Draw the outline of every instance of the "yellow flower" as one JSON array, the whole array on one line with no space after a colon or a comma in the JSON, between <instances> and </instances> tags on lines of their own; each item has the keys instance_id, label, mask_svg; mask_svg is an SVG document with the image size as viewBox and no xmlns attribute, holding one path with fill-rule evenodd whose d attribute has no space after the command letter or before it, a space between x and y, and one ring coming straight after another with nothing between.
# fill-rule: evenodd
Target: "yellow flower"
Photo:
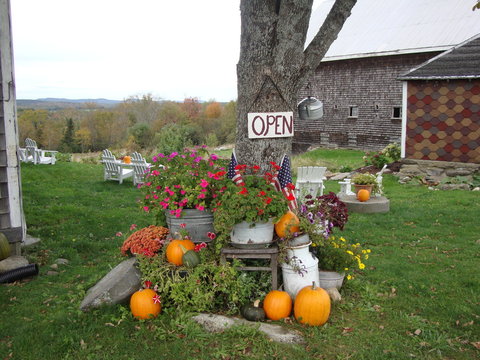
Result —
<instances>
[{"instance_id":1,"label":"yellow flower","mask_svg":"<svg viewBox=\"0 0 480 360\"><path fill-rule=\"evenodd\" d=\"M351 280L353 277L351 275L347 275L347 280Z\"/></svg>"},{"instance_id":2,"label":"yellow flower","mask_svg":"<svg viewBox=\"0 0 480 360\"><path fill-rule=\"evenodd\" d=\"M369 249L367 249L367 253L370 253L372 251Z\"/></svg>"},{"instance_id":3,"label":"yellow flower","mask_svg":"<svg viewBox=\"0 0 480 360\"><path fill-rule=\"evenodd\" d=\"M344 271L348 271L350 269L348 268L344 268Z\"/></svg>"},{"instance_id":4,"label":"yellow flower","mask_svg":"<svg viewBox=\"0 0 480 360\"><path fill-rule=\"evenodd\" d=\"M311 243L313 244L310 246L315 247L317 246L316 243Z\"/></svg>"},{"instance_id":5,"label":"yellow flower","mask_svg":"<svg viewBox=\"0 0 480 360\"><path fill-rule=\"evenodd\" d=\"M368 254L367 255L366 254L364 258L366 259L364 260L368 260L369 256Z\"/></svg>"},{"instance_id":6,"label":"yellow flower","mask_svg":"<svg viewBox=\"0 0 480 360\"><path fill-rule=\"evenodd\" d=\"M340 240L343 242L346 242L345 238L341 237L340 236Z\"/></svg>"},{"instance_id":7,"label":"yellow flower","mask_svg":"<svg viewBox=\"0 0 480 360\"><path fill-rule=\"evenodd\" d=\"M354 254L352 251L348 250L346 252L351 255L353 256Z\"/></svg>"},{"instance_id":8,"label":"yellow flower","mask_svg":"<svg viewBox=\"0 0 480 360\"><path fill-rule=\"evenodd\" d=\"M359 263L359 269L364 269L365 268L365 264L361 263Z\"/></svg>"}]
</instances>

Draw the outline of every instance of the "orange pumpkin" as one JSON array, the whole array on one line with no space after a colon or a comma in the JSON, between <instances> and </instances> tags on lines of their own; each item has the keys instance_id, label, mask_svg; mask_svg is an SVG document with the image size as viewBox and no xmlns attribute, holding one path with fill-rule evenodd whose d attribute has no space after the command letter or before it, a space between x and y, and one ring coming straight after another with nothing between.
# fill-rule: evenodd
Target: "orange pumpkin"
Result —
<instances>
[{"instance_id":1,"label":"orange pumpkin","mask_svg":"<svg viewBox=\"0 0 480 360\"><path fill-rule=\"evenodd\" d=\"M131 162L131 157L129 156L124 156L123 160L125 164L130 164Z\"/></svg>"},{"instance_id":2,"label":"orange pumpkin","mask_svg":"<svg viewBox=\"0 0 480 360\"><path fill-rule=\"evenodd\" d=\"M331 308L331 302L328 293L320 287L316 287L314 281L312 286L306 286L299 291L295 299L294 310L294 315L296 320L303 324L306 324L312 326L319 326L325 324L328 320Z\"/></svg>"},{"instance_id":3,"label":"orange pumpkin","mask_svg":"<svg viewBox=\"0 0 480 360\"><path fill-rule=\"evenodd\" d=\"M168 245L166 249L166 253L167 261L178 266L182 265L183 261L182 259L184 252L194 249L195 245L191 240L186 239L182 240L178 239L173 239Z\"/></svg>"},{"instance_id":4,"label":"orange pumpkin","mask_svg":"<svg viewBox=\"0 0 480 360\"><path fill-rule=\"evenodd\" d=\"M300 221L296 214L289 210L288 212L283 215L275 225L275 230L277 235L282 238L286 237L287 233L292 234L300 231L299 226Z\"/></svg>"},{"instance_id":5,"label":"orange pumpkin","mask_svg":"<svg viewBox=\"0 0 480 360\"><path fill-rule=\"evenodd\" d=\"M292 309L292 300L290 296L287 292L283 291L275 290L271 290L266 296L263 303L263 308L268 319L273 320L278 320L284 318L289 317Z\"/></svg>"},{"instance_id":6,"label":"orange pumpkin","mask_svg":"<svg viewBox=\"0 0 480 360\"><path fill-rule=\"evenodd\" d=\"M370 192L368 190L364 189L360 189L357 194L357 198L360 202L364 202L369 200L370 198Z\"/></svg>"},{"instance_id":7,"label":"orange pumpkin","mask_svg":"<svg viewBox=\"0 0 480 360\"><path fill-rule=\"evenodd\" d=\"M141 319L147 319L157 317L161 310L161 305L159 302L155 302L154 299L157 295L155 291L151 289L144 289L134 293L131 297L130 302L130 308L132 313L136 318Z\"/></svg>"}]
</instances>

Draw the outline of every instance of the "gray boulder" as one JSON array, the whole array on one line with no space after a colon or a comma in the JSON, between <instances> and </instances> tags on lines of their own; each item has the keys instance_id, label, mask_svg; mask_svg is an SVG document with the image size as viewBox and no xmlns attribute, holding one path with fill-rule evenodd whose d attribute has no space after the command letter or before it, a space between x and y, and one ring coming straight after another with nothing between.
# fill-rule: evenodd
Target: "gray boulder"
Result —
<instances>
[{"instance_id":1,"label":"gray boulder","mask_svg":"<svg viewBox=\"0 0 480 360\"><path fill-rule=\"evenodd\" d=\"M1 261L0 262L0 273L2 273L22 267L26 266L29 264L27 259L25 257L18 255L13 255Z\"/></svg>"},{"instance_id":2,"label":"gray boulder","mask_svg":"<svg viewBox=\"0 0 480 360\"><path fill-rule=\"evenodd\" d=\"M95 308L105 304L117 304L126 302L133 293L141 287L141 274L136 265L136 258L133 257L120 263L95 285L87 291L86 295L80 306L81 311L86 311L91 308Z\"/></svg>"}]
</instances>

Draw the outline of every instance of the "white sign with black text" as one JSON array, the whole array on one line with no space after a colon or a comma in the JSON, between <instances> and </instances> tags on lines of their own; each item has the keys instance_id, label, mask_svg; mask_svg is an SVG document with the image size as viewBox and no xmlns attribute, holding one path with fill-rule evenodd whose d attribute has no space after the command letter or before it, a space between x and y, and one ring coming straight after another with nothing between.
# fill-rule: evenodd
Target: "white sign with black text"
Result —
<instances>
[{"instance_id":1,"label":"white sign with black text","mask_svg":"<svg viewBox=\"0 0 480 360\"><path fill-rule=\"evenodd\" d=\"M248 134L249 138L264 138L287 137L293 137L293 112L274 112L270 113L248 113Z\"/></svg>"}]
</instances>

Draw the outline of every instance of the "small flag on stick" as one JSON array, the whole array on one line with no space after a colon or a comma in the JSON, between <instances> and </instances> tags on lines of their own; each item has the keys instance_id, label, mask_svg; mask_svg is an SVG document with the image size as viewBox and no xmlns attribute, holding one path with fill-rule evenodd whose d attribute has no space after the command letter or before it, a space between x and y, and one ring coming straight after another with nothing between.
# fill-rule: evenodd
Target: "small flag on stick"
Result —
<instances>
[{"instance_id":1,"label":"small flag on stick","mask_svg":"<svg viewBox=\"0 0 480 360\"><path fill-rule=\"evenodd\" d=\"M227 178L232 179L234 183L238 186L244 186L245 184L243 180L242 176L240 172L237 168L238 163L235 154L234 150L231 157L231 161L228 167Z\"/></svg>"},{"instance_id":2,"label":"small flag on stick","mask_svg":"<svg viewBox=\"0 0 480 360\"><path fill-rule=\"evenodd\" d=\"M281 190L284 195L288 201L288 206L291 211L297 210L297 203L296 198L294 192L295 187L292 182L290 163L289 156L285 155L282 162L280 169L278 172L278 182Z\"/></svg>"}]
</instances>

